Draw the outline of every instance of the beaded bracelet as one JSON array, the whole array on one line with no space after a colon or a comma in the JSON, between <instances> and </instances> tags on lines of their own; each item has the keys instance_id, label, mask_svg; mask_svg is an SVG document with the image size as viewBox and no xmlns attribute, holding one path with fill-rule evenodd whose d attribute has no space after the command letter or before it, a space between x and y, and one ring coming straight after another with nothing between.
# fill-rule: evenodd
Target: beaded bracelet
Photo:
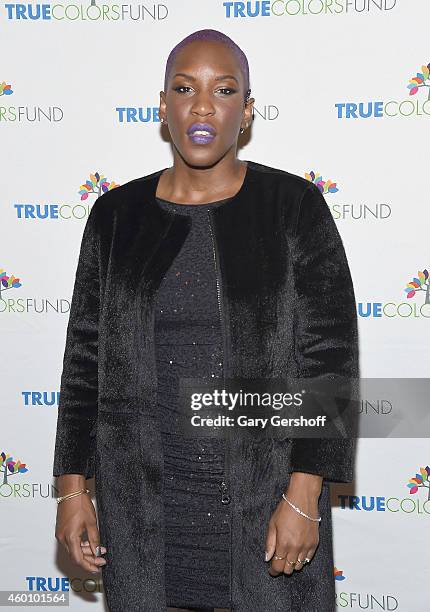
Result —
<instances>
[{"instance_id":1,"label":"beaded bracelet","mask_svg":"<svg viewBox=\"0 0 430 612\"><path fill-rule=\"evenodd\" d=\"M90 490L86 488L87 489L82 489L78 491L73 492L56 498L57 504L58 504L65 500L79 495L83 493L90 493Z\"/></svg>"}]
</instances>

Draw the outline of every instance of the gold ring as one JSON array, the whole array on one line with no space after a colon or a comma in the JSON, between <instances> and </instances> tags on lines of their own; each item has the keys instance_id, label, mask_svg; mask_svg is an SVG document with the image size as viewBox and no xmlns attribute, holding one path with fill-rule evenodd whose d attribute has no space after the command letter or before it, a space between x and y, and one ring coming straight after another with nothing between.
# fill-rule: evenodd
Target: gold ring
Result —
<instances>
[{"instance_id":1,"label":"gold ring","mask_svg":"<svg viewBox=\"0 0 430 612\"><path fill-rule=\"evenodd\" d=\"M286 558L286 556L277 556L275 553L274 558L276 560L282 560Z\"/></svg>"},{"instance_id":2,"label":"gold ring","mask_svg":"<svg viewBox=\"0 0 430 612\"><path fill-rule=\"evenodd\" d=\"M287 561L290 565L294 565L298 562L296 561L292 562L294 561L288 561L287 559Z\"/></svg>"}]
</instances>

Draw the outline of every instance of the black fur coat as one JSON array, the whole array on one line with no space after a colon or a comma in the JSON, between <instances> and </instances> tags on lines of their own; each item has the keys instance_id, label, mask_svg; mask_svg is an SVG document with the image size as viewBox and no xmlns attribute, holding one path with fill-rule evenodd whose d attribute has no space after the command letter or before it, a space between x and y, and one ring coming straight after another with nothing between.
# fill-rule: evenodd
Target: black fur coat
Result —
<instances>
[{"instance_id":1,"label":"black fur coat","mask_svg":"<svg viewBox=\"0 0 430 612\"><path fill-rule=\"evenodd\" d=\"M108 549L102 578L110 612L161 612L166 609L164 569L162 483L163 464L156 410L156 380L154 342L154 297L162 279L185 240L191 219L160 208L154 199L161 170L107 192L95 201L84 229L69 318L61 382L53 474L77 473L96 478L96 496L101 543ZM225 328L225 367L228 376L245 378L322 377L358 377L358 339L355 295L343 244L325 199L315 185L297 175L249 161L243 185L233 200L211 211L219 260ZM234 439L230 441L232 532L231 610L235 612L333 612L334 596L331 519L328 482L350 482L353 478L355 439L263 439L253 442ZM320 506L320 544L311 562L289 576L270 577L264 558L267 523L294 470L324 475Z\"/></svg>"}]
</instances>

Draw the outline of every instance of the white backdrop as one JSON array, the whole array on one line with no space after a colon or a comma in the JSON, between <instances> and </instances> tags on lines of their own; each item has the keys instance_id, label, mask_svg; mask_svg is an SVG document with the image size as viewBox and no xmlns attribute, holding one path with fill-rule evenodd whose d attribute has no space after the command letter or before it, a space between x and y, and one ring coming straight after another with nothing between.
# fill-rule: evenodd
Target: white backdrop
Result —
<instances>
[{"instance_id":1,"label":"white backdrop","mask_svg":"<svg viewBox=\"0 0 430 612\"><path fill-rule=\"evenodd\" d=\"M165 0L161 3L126 4L0 4L0 71L1 273L0 320L3 352L1 362L1 431L0 539L2 558L0 590L43 590L69 584L72 610L103 609L101 581L71 565L54 540L56 480L51 477L59 385L69 306L84 222L97 193L81 201L80 187L96 173L106 176L101 182L121 184L172 164L170 144L162 138L157 112L167 54L177 42L192 31L207 27L220 29L237 41L249 58L256 117L248 139L238 156L284 169L324 184L337 183L325 196L343 238L351 268L359 312L362 377L428 377L430 360L428 335L430 304L426 304L426 271L430 265L428 231L430 216L428 191L430 95L429 0L308 0L225 2L218 0ZM430 610L427 589L430 566L426 537L430 516L426 467L430 461L428 439L360 439L354 484L332 486L336 584L339 608L416 612ZM408 298L403 288L422 271L420 290ZM407 484L422 469L423 483L411 494Z\"/></svg>"}]
</instances>

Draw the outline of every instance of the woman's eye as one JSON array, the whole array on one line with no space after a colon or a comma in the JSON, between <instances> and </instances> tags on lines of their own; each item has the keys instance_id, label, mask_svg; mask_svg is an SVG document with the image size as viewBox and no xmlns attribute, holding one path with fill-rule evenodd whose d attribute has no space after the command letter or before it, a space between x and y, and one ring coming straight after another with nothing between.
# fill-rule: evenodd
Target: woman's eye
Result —
<instances>
[{"instance_id":1,"label":"woman's eye","mask_svg":"<svg viewBox=\"0 0 430 612\"><path fill-rule=\"evenodd\" d=\"M227 88L221 88L219 91L226 93L227 91L227 95L231 95L232 93L236 93L236 91L235 89L226 87Z\"/></svg>"},{"instance_id":2,"label":"woman's eye","mask_svg":"<svg viewBox=\"0 0 430 612\"><path fill-rule=\"evenodd\" d=\"M226 87L224 88L219 88L221 89L217 90L225 95L230 95L236 93L237 90L233 88ZM186 91L184 90L191 90L192 88L188 86L178 86L173 88L175 92L181 93L185 93Z\"/></svg>"},{"instance_id":3,"label":"woman's eye","mask_svg":"<svg viewBox=\"0 0 430 612\"><path fill-rule=\"evenodd\" d=\"M174 90L179 92L181 93L183 93L179 91L182 90L187 89L191 89L190 87L186 86L177 86L179 87L175 87Z\"/></svg>"}]
</instances>

